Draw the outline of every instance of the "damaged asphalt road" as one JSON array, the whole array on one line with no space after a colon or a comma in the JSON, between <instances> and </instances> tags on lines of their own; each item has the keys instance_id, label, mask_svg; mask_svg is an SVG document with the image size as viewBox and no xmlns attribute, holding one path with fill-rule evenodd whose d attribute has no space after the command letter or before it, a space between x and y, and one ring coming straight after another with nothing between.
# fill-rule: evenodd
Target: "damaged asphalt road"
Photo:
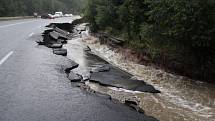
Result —
<instances>
[{"instance_id":1,"label":"damaged asphalt road","mask_svg":"<svg viewBox=\"0 0 215 121\"><path fill-rule=\"evenodd\" d=\"M40 34L45 30L44 26L54 22L66 22L71 21L72 18L61 18L53 20L37 20L29 23L30 20L24 20L27 22L25 23L15 25L16 21L13 21L13 26L7 26L4 28L0 28L0 35L5 35L0 37L1 44L0 45L0 59L4 58L7 53L13 51L13 53L0 67L0 120L5 121L76 121L146 121L157 120L153 118L139 113L122 104L112 101L95 94L87 92L71 85L70 81L65 73L65 69L71 66L71 61L63 56L58 56L53 53L52 48L48 48L44 46L39 46L34 42L38 40L42 41ZM63 45L65 42L60 41Z\"/></svg>"},{"instance_id":2,"label":"damaged asphalt road","mask_svg":"<svg viewBox=\"0 0 215 121\"><path fill-rule=\"evenodd\" d=\"M48 29L43 32L43 40L40 42L42 43L46 46L50 48L53 48L53 53L57 55L60 55L67 56L67 50L68 49L73 52L69 55L73 57L69 59L75 58L71 63L72 65L65 69L65 73L66 73L69 80L73 83L78 83L78 87L80 87L79 83L83 83L81 85L84 90L91 92L96 92L90 88L86 83L90 82L97 83L102 86L109 87L115 87L135 91L153 93L160 93L160 91L155 89L153 86L146 83L142 80L133 79L132 75L112 65L93 53L91 52L91 48L88 46L84 46L84 44L76 40L82 39L82 37L81 33L86 31L86 24L77 25L65 23L52 23L46 26L52 29L52 30ZM132 101L126 100L125 104L139 112L144 113L144 111L143 110L139 108L138 102L134 102ZM61 44L63 45L65 43L59 43L59 39L62 39L62 37L65 37L64 41L68 41L66 43L70 42L70 45L73 41L77 42L79 42L69 46L68 45L66 49L61 47L63 46L52 46L55 45ZM55 50L60 51L65 50L66 54L66 55L57 53L56 54ZM79 63L75 63L78 62L81 61L85 63L85 65L81 65L80 69L79 67ZM80 55L78 56L76 58L76 54ZM71 31L71 28L73 28L73 31ZM79 56L81 55L83 56L81 57ZM40 43L37 44L41 45ZM80 47L75 47L78 46Z\"/></svg>"},{"instance_id":3,"label":"damaged asphalt road","mask_svg":"<svg viewBox=\"0 0 215 121\"><path fill-rule=\"evenodd\" d=\"M68 74L68 78L73 82L89 81L98 83L101 85L106 86L110 86L127 89L129 90L145 92L154 93L160 93L160 91L156 90L153 86L146 83L142 80L138 80L132 79L132 75L118 68L113 66L101 58L90 52L91 49L87 46L86 48L81 51L85 51L85 53L89 55L91 54L91 58L94 58L94 60L89 59L85 59L83 58L86 62L89 61L93 62L93 64L89 64L88 67L86 66L85 68L89 68L91 69L87 72L89 76L88 78L83 80L83 73L75 73L71 71L75 68L69 70L72 72L68 72L68 69L65 71L70 74ZM82 26L81 27L77 27L73 24L65 23L52 23L46 26L52 29L48 29L43 32L43 40L39 42L39 46L41 42L42 44L50 48L53 48L53 53L57 55L60 55L67 56L67 49L63 49L62 47L63 43L59 40L64 39L64 41L74 41L73 38L77 38L77 36L81 34L81 32L86 30L86 27ZM98 64L96 63L100 61L104 64ZM77 51L72 52L75 53L80 53ZM80 46L82 46L82 43L79 43ZM76 49L83 49L80 47ZM76 65L79 63L75 64ZM72 67L67 67L70 68Z\"/></svg>"}]
</instances>

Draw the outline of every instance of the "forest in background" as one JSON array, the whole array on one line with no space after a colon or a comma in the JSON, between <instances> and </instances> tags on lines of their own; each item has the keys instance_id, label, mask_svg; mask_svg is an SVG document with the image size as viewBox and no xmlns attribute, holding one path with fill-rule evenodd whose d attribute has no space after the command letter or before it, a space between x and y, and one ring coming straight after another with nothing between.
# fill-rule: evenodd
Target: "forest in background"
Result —
<instances>
[{"instance_id":1,"label":"forest in background","mask_svg":"<svg viewBox=\"0 0 215 121\"><path fill-rule=\"evenodd\" d=\"M215 0L89 0L85 9L85 16L90 24L91 31L95 33L104 32L114 36L126 40L125 48L131 48L149 58L149 63L152 63L164 68L183 75L198 79L215 82Z\"/></svg>"},{"instance_id":2,"label":"forest in background","mask_svg":"<svg viewBox=\"0 0 215 121\"><path fill-rule=\"evenodd\" d=\"M90 24L91 32L94 33L104 32L110 35L124 39L126 43L123 48L130 48L147 57L146 63L153 64L179 74L198 79L215 82L215 0L0 0L0 17L15 16L22 16L31 15L35 12L40 14L47 13L53 13L56 11L62 11L65 13L69 13L78 14L83 13L86 19Z\"/></svg>"},{"instance_id":3,"label":"forest in background","mask_svg":"<svg viewBox=\"0 0 215 121\"><path fill-rule=\"evenodd\" d=\"M52 13L52 14L57 11L62 11L65 13L71 13L76 14L80 13L85 4L83 2L87 0L0 0L0 17L4 17L23 16L29 16L33 15L34 12L41 14L48 13Z\"/></svg>"}]
</instances>

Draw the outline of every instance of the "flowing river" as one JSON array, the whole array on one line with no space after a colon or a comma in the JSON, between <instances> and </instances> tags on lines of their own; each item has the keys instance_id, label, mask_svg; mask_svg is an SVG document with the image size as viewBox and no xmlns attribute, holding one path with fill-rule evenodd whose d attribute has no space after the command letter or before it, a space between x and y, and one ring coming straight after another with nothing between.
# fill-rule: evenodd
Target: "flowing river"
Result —
<instances>
[{"instance_id":1,"label":"flowing river","mask_svg":"<svg viewBox=\"0 0 215 121\"><path fill-rule=\"evenodd\" d=\"M168 73L162 70L153 67L142 65L129 61L122 53L118 53L116 50L112 49L105 45L101 45L98 40L98 39L89 35L88 30L86 30L79 36L70 41L64 47L68 49L69 57L79 63L81 67L86 67L86 61L86 54L82 49L88 45L91 48L93 53L97 55L101 58L118 67L132 74L136 78L144 81L152 85L162 93L158 94L153 94L127 90L118 88L110 87L105 87L95 83L89 82L85 83L88 85L94 90L102 93L110 95L114 98L118 100L123 102L124 98L132 98L139 102L139 106L144 110L146 115L152 116L156 118L161 121L215 121L215 85L206 83L199 81L195 81L185 77ZM74 51L76 54L78 50L78 54L74 55Z\"/></svg>"}]
</instances>

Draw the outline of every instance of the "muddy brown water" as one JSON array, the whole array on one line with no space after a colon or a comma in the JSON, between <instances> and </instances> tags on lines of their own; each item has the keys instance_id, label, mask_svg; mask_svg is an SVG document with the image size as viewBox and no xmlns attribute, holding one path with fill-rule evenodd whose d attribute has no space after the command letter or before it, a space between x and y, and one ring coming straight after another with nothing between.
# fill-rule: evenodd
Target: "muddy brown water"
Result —
<instances>
[{"instance_id":1,"label":"muddy brown water","mask_svg":"<svg viewBox=\"0 0 215 121\"><path fill-rule=\"evenodd\" d=\"M94 90L106 94L110 95L114 98L122 102L124 102L126 98L132 99L138 102L140 107L144 110L146 114L154 117L162 121L215 121L215 85L210 84L190 79L177 75L170 74L163 71L155 68L137 64L126 60L121 54L117 53L106 46L95 42L96 38L89 36L88 32L82 32L82 36L78 36L72 40L71 40L63 47L68 49L68 57L81 65L75 71L84 75L89 76L89 65L96 64L103 64L110 63L134 75L138 79L143 80L152 85L162 93L158 94L154 94L128 90L120 88L110 87L105 87L98 84L89 82L87 84ZM83 50L87 46L85 45L89 45L93 53L97 54L100 57L96 58Z\"/></svg>"},{"instance_id":2,"label":"muddy brown water","mask_svg":"<svg viewBox=\"0 0 215 121\"><path fill-rule=\"evenodd\" d=\"M138 78L142 79L151 84L161 91L161 94L154 95L143 93L137 93L132 95L136 96L140 100L140 104L147 114L152 115L162 121L214 121L215 117L215 85L193 80L177 75L170 74L165 72L161 70L155 69L155 68L137 64L132 62L127 61L121 54L117 53L113 50L104 45L90 43L91 48L94 48L95 53L96 53L105 59L121 68L122 69L127 71L133 74ZM87 38L87 42L97 38Z\"/></svg>"}]
</instances>

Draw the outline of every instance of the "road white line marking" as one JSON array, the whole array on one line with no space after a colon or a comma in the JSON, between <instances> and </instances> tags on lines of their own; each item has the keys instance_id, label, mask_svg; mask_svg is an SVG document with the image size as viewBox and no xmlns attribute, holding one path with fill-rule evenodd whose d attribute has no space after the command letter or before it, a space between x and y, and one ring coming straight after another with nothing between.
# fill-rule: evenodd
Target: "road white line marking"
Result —
<instances>
[{"instance_id":1,"label":"road white line marking","mask_svg":"<svg viewBox=\"0 0 215 121\"><path fill-rule=\"evenodd\" d=\"M22 24L29 23L36 21L36 20L32 21L22 22L19 23L11 24L0 26L0 28L10 27L11 26L18 25Z\"/></svg>"},{"instance_id":2,"label":"road white line marking","mask_svg":"<svg viewBox=\"0 0 215 121\"><path fill-rule=\"evenodd\" d=\"M33 36L34 34L35 33L31 33L30 35L29 33L29 37Z\"/></svg>"},{"instance_id":3,"label":"road white line marking","mask_svg":"<svg viewBox=\"0 0 215 121\"><path fill-rule=\"evenodd\" d=\"M0 60L0 67L13 53L13 51L12 51L8 53L5 57Z\"/></svg>"}]
</instances>

